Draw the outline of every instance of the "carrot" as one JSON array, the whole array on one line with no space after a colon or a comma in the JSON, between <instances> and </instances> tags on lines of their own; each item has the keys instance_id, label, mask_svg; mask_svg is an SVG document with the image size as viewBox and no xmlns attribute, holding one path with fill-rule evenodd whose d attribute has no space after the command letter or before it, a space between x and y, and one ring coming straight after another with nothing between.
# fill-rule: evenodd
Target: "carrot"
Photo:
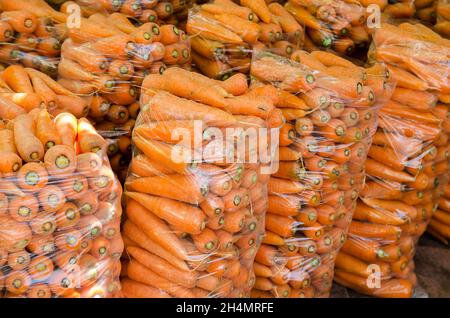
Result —
<instances>
[{"instance_id":1,"label":"carrot","mask_svg":"<svg viewBox=\"0 0 450 318\"><path fill-rule=\"evenodd\" d=\"M23 160L28 162L31 161L37 161L42 159L44 155L44 148L38 138L35 137L33 133L33 123L31 117L27 115L21 115L15 118L14 125L14 140L18 151Z\"/></svg>"},{"instance_id":2,"label":"carrot","mask_svg":"<svg viewBox=\"0 0 450 318\"><path fill-rule=\"evenodd\" d=\"M14 30L20 33L32 33L36 30L38 22L36 16L29 12L22 10L24 11L4 11L1 16L2 19L10 24Z\"/></svg>"},{"instance_id":3,"label":"carrot","mask_svg":"<svg viewBox=\"0 0 450 318\"><path fill-rule=\"evenodd\" d=\"M373 198L364 199L365 203L371 206L376 208L386 210L398 214L403 217L406 218L406 217L412 220L416 219L417 213L417 209L413 206L397 201L380 200Z\"/></svg>"},{"instance_id":4,"label":"carrot","mask_svg":"<svg viewBox=\"0 0 450 318\"><path fill-rule=\"evenodd\" d=\"M5 69L2 75L3 78L8 85L12 89L16 92L30 93L34 93L34 91L27 73L23 67L19 65L12 65Z\"/></svg>"},{"instance_id":5,"label":"carrot","mask_svg":"<svg viewBox=\"0 0 450 318\"><path fill-rule=\"evenodd\" d=\"M225 43L232 43L238 44L243 42L241 38L238 35L222 26L217 23L218 22L214 23L211 19L207 17L202 14L196 14L191 16L186 25L186 31L190 34L194 35L199 34L208 39Z\"/></svg>"},{"instance_id":6,"label":"carrot","mask_svg":"<svg viewBox=\"0 0 450 318\"><path fill-rule=\"evenodd\" d=\"M4 97L0 96L0 118L3 119L7 120L11 120L17 117L22 114L25 114L26 110L9 99Z\"/></svg>"},{"instance_id":7,"label":"carrot","mask_svg":"<svg viewBox=\"0 0 450 318\"><path fill-rule=\"evenodd\" d=\"M245 221L246 215L247 215L251 212L249 210L244 208L233 212L226 212L224 215L223 229L228 232L232 233L236 233L242 230L245 225Z\"/></svg>"},{"instance_id":8,"label":"carrot","mask_svg":"<svg viewBox=\"0 0 450 318\"><path fill-rule=\"evenodd\" d=\"M16 153L16 147L14 143L14 136L13 131L8 129L0 130L0 153L2 157L0 169L0 172L6 173L18 171L22 165L22 161L20 157Z\"/></svg>"},{"instance_id":9,"label":"carrot","mask_svg":"<svg viewBox=\"0 0 450 318\"><path fill-rule=\"evenodd\" d=\"M349 233L359 236L373 238L378 238L390 240L396 240L400 237L401 231L399 227L394 226L390 225L376 224L364 223L357 221L353 221L349 227Z\"/></svg>"},{"instance_id":10,"label":"carrot","mask_svg":"<svg viewBox=\"0 0 450 318\"><path fill-rule=\"evenodd\" d=\"M27 252L23 250L24 251L19 251L10 253L8 256L7 265L14 271L19 271L27 268L30 263L30 254Z\"/></svg>"},{"instance_id":11,"label":"carrot","mask_svg":"<svg viewBox=\"0 0 450 318\"><path fill-rule=\"evenodd\" d=\"M28 272L30 276L33 281L44 281L48 279L50 277L54 270L54 266L52 260L46 256L42 255L36 257L31 261L29 265Z\"/></svg>"},{"instance_id":12,"label":"carrot","mask_svg":"<svg viewBox=\"0 0 450 318\"><path fill-rule=\"evenodd\" d=\"M304 24L306 27L311 29L318 30L322 27L321 26L318 20L305 9L303 7L295 5L294 3L290 2L285 5L285 9L294 16L296 20L300 23Z\"/></svg>"},{"instance_id":13,"label":"carrot","mask_svg":"<svg viewBox=\"0 0 450 318\"><path fill-rule=\"evenodd\" d=\"M30 287L26 293L26 297L29 298L51 298L52 295L50 290L48 286L45 284L32 284L34 285Z\"/></svg>"},{"instance_id":14,"label":"carrot","mask_svg":"<svg viewBox=\"0 0 450 318\"><path fill-rule=\"evenodd\" d=\"M379 243L373 240L366 238L354 236L356 237L351 236L347 240L342 247L342 251L349 254L368 262L374 262L380 259L384 259L383 258L388 255L379 247Z\"/></svg>"},{"instance_id":15,"label":"carrot","mask_svg":"<svg viewBox=\"0 0 450 318\"><path fill-rule=\"evenodd\" d=\"M302 204L300 198L293 196L289 196L285 195L285 196L274 195L269 197L269 201L268 212L279 215L286 216L294 216L298 214L301 209Z\"/></svg>"},{"instance_id":16,"label":"carrot","mask_svg":"<svg viewBox=\"0 0 450 318\"><path fill-rule=\"evenodd\" d=\"M164 92L158 91L151 99L151 104L152 112L149 113L149 117L153 120L167 120L171 119L184 120L203 120L207 124L215 124L220 127L224 125L233 124L235 120L232 115L223 111L222 110L199 104L193 101L189 101ZM147 109L145 106L142 111L148 113ZM170 109L165 105L171 105ZM190 113L185 113L187 109Z\"/></svg>"},{"instance_id":17,"label":"carrot","mask_svg":"<svg viewBox=\"0 0 450 318\"><path fill-rule=\"evenodd\" d=\"M271 231L285 238L290 237L294 234L296 229L295 226L296 226L295 221L287 217L273 214L270 213L266 215L266 226L267 230Z\"/></svg>"},{"instance_id":18,"label":"carrot","mask_svg":"<svg viewBox=\"0 0 450 318\"><path fill-rule=\"evenodd\" d=\"M150 208L153 213L165 220L179 229L185 232L193 234L199 234L204 228L206 224L205 216L200 209L192 207L180 202L177 202L173 200L164 198L160 198L136 192L127 192L127 196L135 200L141 204ZM185 210L185 216L182 216L182 211Z\"/></svg>"},{"instance_id":19,"label":"carrot","mask_svg":"<svg viewBox=\"0 0 450 318\"><path fill-rule=\"evenodd\" d=\"M165 223L148 210L144 208L134 200L129 200L127 207L127 214L131 221L136 224L137 223L146 235L164 248L174 253L178 257L183 260L187 259L186 251L180 244L179 240L172 234Z\"/></svg>"},{"instance_id":20,"label":"carrot","mask_svg":"<svg viewBox=\"0 0 450 318\"><path fill-rule=\"evenodd\" d=\"M332 225L337 218L336 210L332 207L336 205L331 203L333 202L326 202L329 204L323 204L315 208L317 215L317 219L320 224L327 225Z\"/></svg>"},{"instance_id":21,"label":"carrot","mask_svg":"<svg viewBox=\"0 0 450 318\"><path fill-rule=\"evenodd\" d=\"M5 286L8 291L9 292L15 295L19 295L25 293L30 286L32 282L30 277L25 271L21 270L22 271L13 271L6 276L5 282Z\"/></svg>"},{"instance_id":22,"label":"carrot","mask_svg":"<svg viewBox=\"0 0 450 318\"><path fill-rule=\"evenodd\" d=\"M187 288L194 288L197 277L197 273L195 272L183 271L175 267L163 259L144 250L140 248L134 247L128 247L127 250L131 255L135 259L141 264L150 269L156 274L160 275L161 277ZM169 274L168 269L170 272Z\"/></svg>"},{"instance_id":23,"label":"carrot","mask_svg":"<svg viewBox=\"0 0 450 318\"><path fill-rule=\"evenodd\" d=\"M14 36L14 31L10 23L9 23L5 21L1 21L0 24L0 41L5 42L9 42L13 40Z\"/></svg>"},{"instance_id":24,"label":"carrot","mask_svg":"<svg viewBox=\"0 0 450 318\"><path fill-rule=\"evenodd\" d=\"M49 178L46 170L41 164L37 163L28 163L21 167L21 168L18 172L17 176L18 184L20 188L28 191L42 189L47 183Z\"/></svg>"},{"instance_id":25,"label":"carrot","mask_svg":"<svg viewBox=\"0 0 450 318\"><path fill-rule=\"evenodd\" d=\"M400 182L414 182L415 178L408 174L404 172L394 170L383 164L369 158L368 158L366 162L366 170L369 175L390 180Z\"/></svg>"},{"instance_id":26,"label":"carrot","mask_svg":"<svg viewBox=\"0 0 450 318\"><path fill-rule=\"evenodd\" d=\"M358 201L354 214L354 219L364 221L368 221L372 223L392 225L401 225L406 221L401 216L397 216L395 212L393 213L389 211L381 210L367 205L360 201Z\"/></svg>"},{"instance_id":27,"label":"carrot","mask_svg":"<svg viewBox=\"0 0 450 318\"><path fill-rule=\"evenodd\" d=\"M121 284L123 293L126 298L171 298L171 296L165 292L155 287L149 286L127 278L123 279Z\"/></svg>"},{"instance_id":28,"label":"carrot","mask_svg":"<svg viewBox=\"0 0 450 318\"><path fill-rule=\"evenodd\" d=\"M78 135L78 141L80 149L83 153L87 152L91 152L98 153L104 150L106 146L106 142L95 130L88 120L83 118L78 120L78 129L77 127Z\"/></svg>"}]
</instances>

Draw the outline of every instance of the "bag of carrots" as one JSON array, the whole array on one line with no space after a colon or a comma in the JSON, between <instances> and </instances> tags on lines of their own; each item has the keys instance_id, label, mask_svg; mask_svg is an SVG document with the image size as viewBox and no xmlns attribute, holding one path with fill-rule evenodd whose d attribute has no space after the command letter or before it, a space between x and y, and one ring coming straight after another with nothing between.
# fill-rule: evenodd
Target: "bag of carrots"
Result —
<instances>
[{"instance_id":1,"label":"bag of carrots","mask_svg":"<svg viewBox=\"0 0 450 318\"><path fill-rule=\"evenodd\" d=\"M64 25L60 24L64 19L64 15L59 13L51 8L43 1L29 1L33 4L20 2L14 4L10 1L0 1L0 64L4 66L15 64L22 64L24 67L37 69L54 78L57 76L57 66L64 34ZM45 10L41 12L40 7Z\"/></svg>"},{"instance_id":2,"label":"bag of carrots","mask_svg":"<svg viewBox=\"0 0 450 318\"><path fill-rule=\"evenodd\" d=\"M277 2L268 4L263 0L253 1L241 0L240 5L230 0L214 0L205 4L190 9L186 29L189 35L193 52L192 56L195 67L202 73L209 77L219 79L225 79L235 72L249 74L252 51L255 47L264 48L270 48L274 53L289 57L295 49L302 47L304 32L303 28L285 8Z\"/></svg>"},{"instance_id":3,"label":"bag of carrots","mask_svg":"<svg viewBox=\"0 0 450 318\"><path fill-rule=\"evenodd\" d=\"M367 175L366 182L357 205L349 231L349 237L337 259L335 279L338 283L363 293L379 297L409 297L413 295L416 282L413 259L418 238L424 233L432 215L436 209L438 200L448 180L448 160L447 135L441 130L449 113L438 104L438 98L446 96L450 91L448 60L450 55L449 41L442 38L431 30L420 24L403 23L397 26L385 24L375 31L374 39L369 56L372 61L387 63L387 75L397 84L390 101L381 108L379 118L379 127L373 138L373 144L369 151L365 167Z\"/></svg>"},{"instance_id":4,"label":"bag of carrots","mask_svg":"<svg viewBox=\"0 0 450 318\"><path fill-rule=\"evenodd\" d=\"M186 21L188 10L194 2L193 0L167 0L163 1L159 0L128 0L124 1L110 0L104 0L100 1L94 0L78 0L74 1L68 1L63 4L63 8L75 3L81 7L82 14L86 17L98 13L112 13L119 12L143 23L151 22L161 24L171 24L178 25L179 22Z\"/></svg>"},{"instance_id":5,"label":"bag of carrots","mask_svg":"<svg viewBox=\"0 0 450 318\"><path fill-rule=\"evenodd\" d=\"M261 87L266 84L272 84L274 104L283 112L286 122L280 129L279 170L272 174L269 183L269 202L263 243L256 256L254 266L256 281L252 297L328 297L331 289L335 259L340 248L346 240L347 231L360 190L364 182L364 164L372 136L376 129L378 108L390 95L393 87L384 76L385 66L381 64L366 69L334 54L322 51L308 52L297 49L289 59L263 51L255 51L251 66L252 86Z\"/></svg>"},{"instance_id":6,"label":"bag of carrots","mask_svg":"<svg viewBox=\"0 0 450 318\"><path fill-rule=\"evenodd\" d=\"M126 216L123 231L126 252L122 281L124 297L248 297L255 281L253 270L253 261L264 234L264 219L267 206L267 183L270 175L272 152L277 150L278 128L283 122L282 115L265 96L263 90L249 90L246 76L237 73L225 81L214 80L197 73L174 67L166 70L162 75L152 73L144 79L141 98L141 110L132 136L134 151L127 180L125 184Z\"/></svg>"},{"instance_id":7,"label":"bag of carrots","mask_svg":"<svg viewBox=\"0 0 450 318\"><path fill-rule=\"evenodd\" d=\"M55 297L115 297L120 295L119 275L121 268L120 258L123 250L123 242L120 234L121 200L121 185L113 175L106 154L106 142L85 118L79 119L68 113L62 113L53 118L46 110L34 109L0 125L1 180L0 185L0 280L0 297L48 298Z\"/></svg>"},{"instance_id":8,"label":"bag of carrots","mask_svg":"<svg viewBox=\"0 0 450 318\"><path fill-rule=\"evenodd\" d=\"M139 110L139 100L140 86L145 75L152 73L161 73L168 67L178 65L190 69L190 45L185 33L173 25L168 24L160 26L154 22L141 23L130 18L125 14L117 12L111 14L103 15L98 13L82 19L80 28L68 28L68 38L62 46L61 62L58 68L59 76L58 81L61 85L86 99L89 105L89 117L95 124L96 129L106 138L110 139L108 151L114 171L118 174L121 180L125 179L127 166L131 157L130 134Z\"/></svg>"}]
</instances>

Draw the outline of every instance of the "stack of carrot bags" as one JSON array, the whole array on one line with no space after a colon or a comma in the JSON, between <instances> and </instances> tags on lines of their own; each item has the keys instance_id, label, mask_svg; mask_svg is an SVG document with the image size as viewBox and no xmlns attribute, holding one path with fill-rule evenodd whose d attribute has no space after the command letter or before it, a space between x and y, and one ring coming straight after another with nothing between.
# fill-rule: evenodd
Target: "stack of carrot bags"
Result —
<instances>
[{"instance_id":1,"label":"stack of carrot bags","mask_svg":"<svg viewBox=\"0 0 450 318\"><path fill-rule=\"evenodd\" d=\"M113 167L123 182L125 178L127 167L131 156L130 145L130 134L139 110L139 101L140 86L145 75L149 73L162 73L168 66L179 65L190 68L190 46L185 33L173 25L166 25L160 26L153 22L133 24L123 13L114 13L110 15L103 15L98 13L92 15L88 18L82 18L80 27L67 27L68 39L63 43L62 48L61 60L58 69L58 82L71 91L85 98L89 104L89 117L95 124L97 130L104 136L111 139L111 143L107 150L112 160Z\"/></svg>"},{"instance_id":2,"label":"stack of carrot bags","mask_svg":"<svg viewBox=\"0 0 450 318\"><path fill-rule=\"evenodd\" d=\"M321 51L311 52L297 51L292 54L291 60L262 51L254 53L251 69L254 85L273 84L276 88L272 97L276 106L282 111L286 120L280 131L279 168L271 177L269 184L269 203L263 244L256 255L254 267L256 276L255 288L251 294L255 297L328 297L330 292L336 255L346 239L347 231L360 190L364 182L364 163L372 136L376 128L378 107L389 95L391 87L383 78L384 65L377 65L369 69L365 69L333 54Z\"/></svg>"},{"instance_id":3,"label":"stack of carrot bags","mask_svg":"<svg viewBox=\"0 0 450 318\"><path fill-rule=\"evenodd\" d=\"M64 21L64 15L52 10L49 14L43 14L39 15L40 11L36 6L37 15L34 9L35 5L17 6L11 3L11 1L1 1L0 6L0 64L4 66L14 64L21 64L26 67L31 67L39 70L53 77L57 76L57 64L59 59L63 34L63 25L58 23ZM51 10L51 8L46 8L47 4L44 1L41 5L44 9Z\"/></svg>"},{"instance_id":4,"label":"stack of carrot bags","mask_svg":"<svg viewBox=\"0 0 450 318\"><path fill-rule=\"evenodd\" d=\"M335 279L338 283L363 293L380 297L411 297L416 283L413 260L416 242L425 230L448 180L448 159L447 136L441 129L448 113L437 106L438 98L443 98L450 93L449 71L450 43L431 30L419 24L402 23L398 26L383 23L381 28L375 31L373 49L369 55L371 60L384 62L388 65L387 76L398 83L391 99L380 111L379 126L370 149L366 163L366 184L357 205L349 231L349 237L337 259ZM374 284L369 286L366 279L370 274ZM375 265L372 272L366 268L371 264Z\"/></svg>"},{"instance_id":5,"label":"stack of carrot bags","mask_svg":"<svg viewBox=\"0 0 450 318\"><path fill-rule=\"evenodd\" d=\"M45 110L35 109L28 113L18 114L13 120L0 122L1 179L0 184L0 297L18 297L39 298L62 297L117 297L120 291L119 276L121 268L120 257L123 250L123 243L120 233L121 203L121 187L110 168L105 152L106 142L86 119L77 119L69 113L61 113L55 119Z\"/></svg>"},{"instance_id":6,"label":"stack of carrot bags","mask_svg":"<svg viewBox=\"0 0 450 318\"><path fill-rule=\"evenodd\" d=\"M241 0L240 5L230 0L216 0L190 9L186 29L189 35L192 47L194 64L200 72L211 78L227 78L233 71L248 74L251 60L253 47L266 47L272 49L274 53L289 57L295 49L302 45L304 34L302 25L281 5L277 3L266 4L264 0Z\"/></svg>"},{"instance_id":7,"label":"stack of carrot bags","mask_svg":"<svg viewBox=\"0 0 450 318\"><path fill-rule=\"evenodd\" d=\"M87 101L71 92L47 75L39 71L32 68L25 68L20 65L12 65L7 67L4 71L0 72L0 117L3 119L14 119L18 113L24 113L39 108L46 108L51 115L55 116L63 112L69 112L78 118L88 115L89 105Z\"/></svg>"},{"instance_id":8,"label":"stack of carrot bags","mask_svg":"<svg viewBox=\"0 0 450 318\"><path fill-rule=\"evenodd\" d=\"M160 24L177 24L187 19L188 8L192 6L194 0L168 0L164 1L158 0L100 0L78 0L66 2L62 5L67 6L72 3L77 3L81 7L83 15L86 17L96 13L101 13L105 14L118 12L143 22L141 23L154 22Z\"/></svg>"},{"instance_id":9,"label":"stack of carrot bags","mask_svg":"<svg viewBox=\"0 0 450 318\"><path fill-rule=\"evenodd\" d=\"M280 113L270 101L247 87L247 78L241 74L237 74L222 82L179 68L170 68L161 75L148 75L144 80L141 101L141 109L133 135L135 152L125 186L126 208L126 220L123 226L123 232L126 250L122 283L124 297L248 297L255 281L253 270L253 260L264 235L264 219L267 208L267 183L270 176L270 149L266 149L272 134L267 128L277 129L283 120Z\"/></svg>"}]
</instances>

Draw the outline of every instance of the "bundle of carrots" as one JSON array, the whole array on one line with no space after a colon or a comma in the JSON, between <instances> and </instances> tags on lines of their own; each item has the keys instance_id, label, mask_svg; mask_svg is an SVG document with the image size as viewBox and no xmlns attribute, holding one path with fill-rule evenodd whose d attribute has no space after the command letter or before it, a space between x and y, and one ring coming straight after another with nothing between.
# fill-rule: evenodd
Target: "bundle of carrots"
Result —
<instances>
[{"instance_id":1,"label":"bundle of carrots","mask_svg":"<svg viewBox=\"0 0 450 318\"><path fill-rule=\"evenodd\" d=\"M4 65L21 64L26 67L34 68L43 72L53 77L57 76L57 66L61 49L62 31L62 25L55 25L55 21L49 16L39 17L32 12L24 10L20 10L8 11L3 8L4 11L0 10L0 63Z\"/></svg>"},{"instance_id":2,"label":"bundle of carrots","mask_svg":"<svg viewBox=\"0 0 450 318\"><path fill-rule=\"evenodd\" d=\"M125 188L127 219L124 224L123 231L127 258L123 265L122 289L125 297L248 297L255 280L253 269L253 260L264 233L264 218L267 207L267 184L270 174L265 172L260 153L267 143L268 135L259 129L280 125L283 120L279 111L259 91L248 90L246 76L237 74L224 81L219 81L179 68L170 68L161 75L148 75L144 80L141 101L142 108L132 137L135 150ZM257 144L261 138L263 147Z\"/></svg>"},{"instance_id":3,"label":"bundle of carrots","mask_svg":"<svg viewBox=\"0 0 450 318\"><path fill-rule=\"evenodd\" d=\"M77 119L69 113L61 113L55 119L45 110L35 109L27 114L20 114L14 120L0 123L0 174L0 297L48 298L53 297L114 297L120 293L119 277L121 266L120 259L123 249L123 243L120 232L121 207L120 203L121 187L114 177L105 154L106 143L85 118Z\"/></svg>"},{"instance_id":4,"label":"bundle of carrots","mask_svg":"<svg viewBox=\"0 0 450 318\"><path fill-rule=\"evenodd\" d=\"M398 83L390 101L380 110L379 127L373 138L373 144L369 151L366 165L367 181L357 205L349 231L349 237L337 259L335 280L341 284L363 293L380 297L411 297L416 283L413 258L417 240L424 233L448 178L448 160L447 135L442 133L441 125L448 113L437 106L438 94L449 97L450 89L448 62L450 55L449 41L443 39L431 30L419 24L402 23L398 26L383 24L374 34L373 52L369 52L372 60L386 62L388 69L387 74ZM374 283L372 287L367 284L369 275ZM369 269L370 264L377 265Z\"/></svg>"},{"instance_id":5,"label":"bundle of carrots","mask_svg":"<svg viewBox=\"0 0 450 318\"><path fill-rule=\"evenodd\" d=\"M209 77L219 79L228 78L231 73L236 72L248 74L251 60L251 53L254 47L270 48L274 53L289 57L295 49L302 45L304 33L303 28L285 8L278 3L271 3L267 5L264 0L241 0L240 5L230 0L216 0L190 9L186 29L191 38L193 61L195 65L201 72Z\"/></svg>"},{"instance_id":6,"label":"bundle of carrots","mask_svg":"<svg viewBox=\"0 0 450 318\"><path fill-rule=\"evenodd\" d=\"M41 108L46 108L51 115L55 116L63 112L68 112L79 118L87 115L89 110L89 105L86 100L76 95L62 86L47 75L39 71L32 68L25 68L20 65L11 65L0 73L0 119L9 120L13 119L20 114L29 112L34 109Z\"/></svg>"},{"instance_id":7,"label":"bundle of carrots","mask_svg":"<svg viewBox=\"0 0 450 318\"><path fill-rule=\"evenodd\" d=\"M89 103L89 119L95 122L96 129L104 136L111 139L111 143L108 149L108 153L113 160L113 167L123 181L131 154L130 147L130 134L139 110L139 88L145 75L149 73L161 73L169 66L180 65L189 69L191 60L189 42L185 33L173 25L158 26L154 21L135 25L125 14L115 13L106 16L98 13L92 15L88 18L82 18L80 28L68 28L68 38L62 46L61 61L58 68L59 75L58 82L64 87L81 96L85 96Z\"/></svg>"},{"instance_id":8,"label":"bundle of carrots","mask_svg":"<svg viewBox=\"0 0 450 318\"><path fill-rule=\"evenodd\" d=\"M159 0L128 0L124 1L110 0L104 0L100 1L96 0L77 0L75 1L70 1L64 3L63 6L66 6L71 3L77 3L81 7L83 15L86 17L96 13L112 13L119 12L145 23L150 22L156 23L160 25L167 24L179 25L177 24L187 19L188 10L192 5L194 1L192 0L167 0L163 1Z\"/></svg>"},{"instance_id":9,"label":"bundle of carrots","mask_svg":"<svg viewBox=\"0 0 450 318\"><path fill-rule=\"evenodd\" d=\"M346 237L348 226L351 220L357 197L364 181L364 171L363 166L377 121L377 105L387 98L391 87L382 76L384 68L381 64L367 70L357 66L345 59L324 51L309 52L298 50L293 53L290 60L265 52L254 52L251 74L255 82L271 83L278 88L278 93L274 95L275 104L283 113L287 121L280 129L279 170L271 176L269 183L269 204L265 227L266 233L261 247L256 256L254 268L256 276L255 288L252 293L252 297L328 297L331 288L335 258Z\"/></svg>"}]
</instances>

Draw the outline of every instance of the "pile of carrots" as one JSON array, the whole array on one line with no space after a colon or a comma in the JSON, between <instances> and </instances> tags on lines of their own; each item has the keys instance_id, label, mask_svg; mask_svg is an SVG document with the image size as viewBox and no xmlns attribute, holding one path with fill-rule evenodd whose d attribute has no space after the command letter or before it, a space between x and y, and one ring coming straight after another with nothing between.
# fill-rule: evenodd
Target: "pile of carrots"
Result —
<instances>
[{"instance_id":1,"label":"pile of carrots","mask_svg":"<svg viewBox=\"0 0 450 318\"><path fill-rule=\"evenodd\" d=\"M168 24L160 26L153 22L135 24L125 15L121 13L115 13L105 16L98 13L82 19L81 28L68 28L68 39L63 43L61 59L58 69L59 74L58 82L65 87L78 95L85 97L89 104L89 118L94 122L97 130L104 136L111 139L108 151L115 172L124 180L131 155L131 143L130 134L139 110L139 102L140 86L145 75L149 73L162 73L168 66L179 65L189 68L191 59L188 39L184 32L173 25Z\"/></svg>"},{"instance_id":2,"label":"pile of carrots","mask_svg":"<svg viewBox=\"0 0 450 318\"><path fill-rule=\"evenodd\" d=\"M193 61L198 70L209 77L219 79L227 78L233 71L248 74L251 60L252 51L255 47L270 48L274 53L289 57L295 49L299 47L303 41L304 31L300 23L279 3L271 3L267 5L264 0L241 0L240 5L230 0L215 0L190 10L186 29L191 38Z\"/></svg>"},{"instance_id":3,"label":"pile of carrots","mask_svg":"<svg viewBox=\"0 0 450 318\"><path fill-rule=\"evenodd\" d=\"M192 5L194 1L192 0L167 0L163 1L159 0L129 0L125 1L107 0L98 1L96 0L78 0L74 1L68 1L63 4L64 7L72 3L77 3L81 7L83 15L86 17L96 13L112 13L119 12L125 15L129 16L142 22L142 23L153 22L160 25L167 24L172 24L177 25L187 19L188 10Z\"/></svg>"},{"instance_id":4,"label":"pile of carrots","mask_svg":"<svg viewBox=\"0 0 450 318\"><path fill-rule=\"evenodd\" d=\"M123 226L125 248L122 283L123 295L129 297L248 297L255 281L253 270L253 261L264 234L264 218L267 207L267 183L271 173L264 172L255 138L264 138L265 134L251 135L245 133L251 128L277 127L282 123L281 115L270 101L258 96L256 91L248 89L246 76L237 74L222 82L179 68L170 68L161 75L148 75L144 80L141 101L142 106L133 135L133 143L136 151L130 166L130 173L125 185L126 209L126 220ZM233 128L241 130L242 142L252 145L245 148L240 159L237 144L225 142L230 136L228 130ZM174 154L186 152L199 153L200 157L185 157L177 159ZM257 154L257 161L250 161L253 152Z\"/></svg>"},{"instance_id":5,"label":"pile of carrots","mask_svg":"<svg viewBox=\"0 0 450 318\"><path fill-rule=\"evenodd\" d=\"M56 77L57 73L57 66L59 59L61 48L61 42L63 34L61 34L61 25L55 25L55 21L50 17L47 16L39 17L31 12L23 10L11 11L0 11L0 63L3 65L20 64L26 67L34 68L43 72L52 77Z\"/></svg>"},{"instance_id":6,"label":"pile of carrots","mask_svg":"<svg viewBox=\"0 0 450 318\"><path fill-rule=\"evenodd\" d=\"M39 108L46 108L51 115L55 116L63 112L69 112L78 118L88 115L89 105L86 100L76 95L62 86L49 76L39 71L32 68L25 68L20 65L11 65L0 73L0 119L10 120L14 119L17 115Z\"/></svg>"},{"instance_id":7,"label":"pile of carrots","mask_svg":"<svg viewBox=\"0 0 450 318\"><path fill-rule=\"evenodd\" d=\"M39 298L62 297L114 297L120 293L119 275L121 268L120 257L123 250L123 243L120 233L120 219L122 210L120 205L121 187L114 177L106 156L106 143L85 118L77 119L69 113L62 113L54 118L45 110L35 109L27 114L20 114L10 121L1 121L0 126L0 169L1 175L0 192L0 297L20 297Z\"/></svg>"},{"instance_id":8,"label":"pile of carrots","mask_svg":"<svg viewBox=\"0 0 450 318\"><path fill-rule=\"evenodd\" d=\"M280 131L279 170L271 176L269 183L269 203L263 244L256 256L254 265L256 281L252 297L328 297L331 288L335 258L346 237L347 231L359 193L364 181L364 163L369 145L377 123L377 107L389 94L390 86L382 76L383 65L377 65L369 69L365 69L333 54L322 51L309 52L298 50L292 54L291 60L265 52L254 53L251 69L253 79L278 86L274 104L282 111L286 120Z\"/></svg>"},{"instance_id":9,"label":"pile of carrots","mask_svg":"<svg viewBox=\"0 0 450 318\"><path fill-rule=\"evenodd\" d=\"M390 100L380 111L379 126L373 138L373 144L369 151L366 166L367 179L350 226L348 239L337 258L335 280L339 283L363 293L380 297L411 297L416 281L413 259L417 240L424 232L437 206L437 202L448 180L448 135L442 132L442 124L448 116L447 109L437 104L439 98L448 98L450 91L448 60L450 53L450 42L422 25L418 24L403 23L398 26L384 24L374 33L374 50L368 55L373 60L385 62L388 68L387 75L398 84ZM381 278L380 286L367 286L367 277L372 273L366 269L370 263L378 266L375 275Z\"/></svg>"}]
</instances>

